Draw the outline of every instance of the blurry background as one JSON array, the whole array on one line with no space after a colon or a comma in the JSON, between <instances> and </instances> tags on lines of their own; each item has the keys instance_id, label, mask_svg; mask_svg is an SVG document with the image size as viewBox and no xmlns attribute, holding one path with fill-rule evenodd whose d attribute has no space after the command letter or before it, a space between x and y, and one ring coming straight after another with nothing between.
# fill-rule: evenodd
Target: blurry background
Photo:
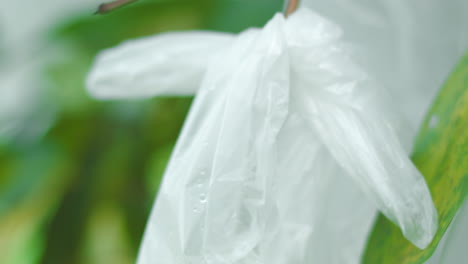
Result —
<instances>
[{"instance_id":1,"label":"blurry background","mask_svg":"<svg viewBox=\"0 0 468 264\"><path fill-rule=\"evenodd\" d=\"M276 12L282 9L284 0L143 0L105 16L93 15L99 4L106 0L0 0L0 264L99 264L103 263L122 264L134 262L148 216L168 159L191 102L191 98L158 98L134 101L95 101L85 92L84 81L96 54L125 40L167 31L201 29L231 32L239 32L251 26L261 26ZM340 23L345 29L345 39L363 46L367 55L367 68L393 91L399 105L413 122L415 133L419 126L419 121L455 63L466 52L468 40L466 12L468 7L466 0L398 1L382 1L306 0L302 1ZM448 259L453 259L455 249L461 257L467 244L463 242L467 228L460 224L454 226L453 240L448 239ZM466 204L459 223L466 223L468 204Z\"/></svg>"},{"instance_id":2,"label":"blurry background","mask_svg":"<svg viewBox=\"0 0 468 264\"><path fill-rule=\"evenodd\" d=\"M261 26L283 5L281 0L143 0L105 16L92 15L102 0L0 0L0 263L11 264L62 263L107 263L118 264L133 263L135 258L149 212L169 156L191 102L191 98L161 98L148 100L103 102L94 100L86 94L84 84L85 77L95 55L101 50L115 45L126 39L154 34L165 31L203 29L237 32L251 26Z\"/></svg>"}]
</instances>

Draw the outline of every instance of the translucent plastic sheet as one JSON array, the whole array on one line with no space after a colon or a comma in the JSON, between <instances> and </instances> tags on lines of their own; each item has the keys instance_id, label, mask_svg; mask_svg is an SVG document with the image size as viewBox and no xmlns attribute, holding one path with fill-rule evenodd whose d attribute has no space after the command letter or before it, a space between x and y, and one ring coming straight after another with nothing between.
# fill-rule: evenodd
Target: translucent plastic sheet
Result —
<instances>
[{"instance_id":1,"label":"translucent plastic sheet","mask_svg":"<svg viewBox=\"0 0 468 264\"><path fill-rule=\"evenodd\" d=\"M138 262L142 264L206 263L210 264L233 263L303 264L308 263L357 263L375 212L374 205L402 228L404 235L418 247L423 248L431 241L437 226L436 212L424 180L408 158L395 131L398 124L385 107L392 100L368 74L349 58L347 50L341 42L341 29L309 10L303 8L286 20L278 14L262 29L251 29L227 41L213 42L210 38L226 37L201 33L196 45L204 55L210 49L207 59L202 59L192 67L182 67L176 72L179 77L162 83L153 77L177 68L177 64L188 65L182 60L172 60L174 46L167 50L141 50L142 46L168 41L168 36L139 40L103 53L98 58L88 81L90 91L102 98L146 96L169 93L168 87L174 87L174 95L198 83L190 76L187 83L181 83L185 75L202 74L201 85L169 164L147 227ZM164 55L141 57L138 72L133 67L139 54L157 53ZM194 43L182 41L172 43L182 50L188 50ZM118 83L123 79L132 81L123 86ZM167 60L153 59L165 55ZM119 67L109 68L110 63Z\"/></svg>"},{"instance_id":2,"label":"translucent plastic sheet","mask_svg":"<svg viewBox=\"0 0 468 264\"><path fill-rule=\"evenodd\" d=\"M103 52L99 55L100 71L91 73L88 78L93 84L90 92L94 97L113 98L142 98L157 95L191 95L195 94L200 85L205 70L208 64L217 54L217 49L230 43L233 36L225 33L200 32L180 33L168 33L135 41L129 41L112 50ZM188 45L179 45L184 42Z\"/></svg>"},{"instance_id":3,"label":"translucent plastic sheet","mask_svg":"<svg viewBox=\"0 0 468 264\"><path fill-rule=\"evenodd\" d=\"M468 1L462 0L300 0L302 6L310 8L330 19L343 29L343 39L357 47L353 58L360 63L368 74L381 83L394 98L392 105L394 110L398 109L408 122L405 126L404 136L410 139L414 137L434 97L455 65L468 49ZM412 147L411 140L408 140L409 146Z\"/></svg>"}]
</instances>

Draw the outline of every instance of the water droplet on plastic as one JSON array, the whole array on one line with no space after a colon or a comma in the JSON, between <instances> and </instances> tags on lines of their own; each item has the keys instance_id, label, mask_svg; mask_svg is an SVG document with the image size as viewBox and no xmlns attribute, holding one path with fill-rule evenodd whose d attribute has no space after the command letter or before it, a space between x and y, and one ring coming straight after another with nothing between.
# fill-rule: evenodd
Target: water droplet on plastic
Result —
<instances>
[{"instance_id":1,"label":"water droplet on plastic","mask_svg":"<svg viewBox=\"0 0 468 264\"><path fill-rule=\"evenodd\" d=\"M198 178L196 181L196 187L198 188L202 188L203 186L204 181L203 180L202 178Z\"/></svg>"},{"instance_id":2,"label":"water droplet on plastic","mask_svg":"<svg viewBox=\"0 0 468 264\"><path fill-rule=\"evenodd\" d=\"M205 203L207 200L207 195L205 193L201 193L200 196L200 202Z\"/></svg>"}]
</instances>

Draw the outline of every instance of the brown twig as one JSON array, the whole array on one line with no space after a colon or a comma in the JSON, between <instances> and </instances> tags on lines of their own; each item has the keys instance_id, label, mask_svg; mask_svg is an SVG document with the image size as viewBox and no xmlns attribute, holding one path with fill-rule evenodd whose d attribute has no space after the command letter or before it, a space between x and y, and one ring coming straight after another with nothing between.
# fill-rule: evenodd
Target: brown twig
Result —
<instances>
[{"instance_id":1,"label":"brown twig","mask_svg":"<svg viewBox=\"0 0 468 264\"><path fill-rule=\"evenodd\" d=\"M115 1L107 3L101 4L96 12L96 14L105 14L113 11L119 8L137 1L138 0L115 0Z\"/></svg>"},{"instance_id":2,"label":"brown twig","mask_svg":"<svg viewBox=\"0 0 468 264\"><path fill-rule=\"evenodd\" d=\"M299 0L288 0L286 7L284 13L285 11L285 16L287 17L293 13L297 10L299 4Z\"/></svg>"}]
</instances>

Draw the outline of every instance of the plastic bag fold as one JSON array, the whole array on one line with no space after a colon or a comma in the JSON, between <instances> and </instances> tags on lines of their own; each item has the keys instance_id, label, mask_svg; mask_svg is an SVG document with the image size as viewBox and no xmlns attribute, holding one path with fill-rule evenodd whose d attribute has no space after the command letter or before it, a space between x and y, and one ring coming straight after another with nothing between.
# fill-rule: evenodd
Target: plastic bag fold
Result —
<instances>
[{"instance_id":1,"label":"plastic bag fold","mask_svg":"<svg viewBox=\"0 0 468 264\"><path fill-rule=\"evenodd\" d=\"M103 51L97 56L95 64L99 66L100 71L91 71L87 79L88 92L97 98L143 98L160 95L192 95L196 93L208 64L218 51L231 42L233 38L232 34L197 31L193 32L174 32L128 41L115 48ZM183 77L179 73L184 72Z\"/></svg>"}]
</instances>

